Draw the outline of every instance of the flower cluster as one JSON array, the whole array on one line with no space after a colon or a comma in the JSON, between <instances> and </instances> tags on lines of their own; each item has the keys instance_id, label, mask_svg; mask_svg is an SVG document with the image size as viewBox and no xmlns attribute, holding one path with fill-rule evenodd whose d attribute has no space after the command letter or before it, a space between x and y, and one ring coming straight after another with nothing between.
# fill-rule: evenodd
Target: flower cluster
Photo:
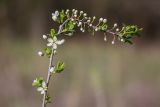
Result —
<instances>
[{"instance_id":1,"label":"flower cluster","mask_svg":"<svg viewBox=\"0 0 160 107\"><path fill-rule=\"evenodd\" d=\"M113 40L112 40L111 44L115 44L116 39L117 40L124 43L128 43L132 44L132 38L139 35L139 33L142 29L135 25L124 25L120 27L119 27L117 23L116 23L111 26L108 25L108 20L105 18L96 18L95 16L91 17L87 15L88 14L83 11L79 11L75 9L69 10L70 9L66 9L68 10L56 11L53 13L52 14L52 20L60 24L58 31L52 28L50 31L50 33L42 36L43 39L47 41L46 46L43 50L44 51L39 51L38 54L40 56L46 56L50 59L49 62L49 68L46 83L42 77L38 78L37 78L34 80L32 85L36 87L39 92L44 95L42 107L46 107L45 105L50 102L50 97L48 94L48 87L50 79L50 76L51 78L52 74L61 73L64 69L65 65L64 62L62 62L58 61L55 65L52 64L53 56L56 55L58 46L63 44L65 41L64 39L58 40L58 37L61 35L66 35L71 36L77 31L74 31L78 28L81 32L87 32L85 31L91 32L94 36L95 34L95 32L102 32L104 35L104 41L107 41L107 36L108 34L113 36Z\"/></svg>"},{"instance_id":2,"label":"flower cluster","mask_svg":"<svg viewBox=\"0 0 160 107\"><path fill-rule=\"evenodd\" d=\"M113 35L112 45L113 44L115 43L115 40L119 40L121 42L130 43L130 44L132 43L131 39L135 36L137 36L142 29L137 27L136 25L123 25L122 27L118 27L118 24L116 23L112 26L108 26L107 19L103 18L100 18L96 21L95 19L97 18L95 16L91 17L87 16L87 13L83 12L84 11L79 11L75 9L69 10L68 9L65 11L63 10L59 12L60 11L55 11L52 15L52 19L56 22L61 23L61 24L65 22L66 19L67 21L67 22L61 31L62 34L71 36L75 32L75 28L77 27L79 28L81 32L83 32L87 31L92 32L93 36L95 33L96 32L103 32L104 34L104 41L107 41L107 34L109 34ZM128 28L129 32L127 33L126 31Z\"/></svg>"},{"instance_id":3,"label":"flower cluster","mask_svg":"<svg viewBox=\"0 0 160 107\"><path fill-rule=\"evenodd\" d=\"M43 78L42 77L38 77L40 78L36 78L33 82L32 85L36 87L37 87L37 91L38 91L42 94L44 94L47 89L46 83L45 82Z\"/></svg>"}]
</instances>

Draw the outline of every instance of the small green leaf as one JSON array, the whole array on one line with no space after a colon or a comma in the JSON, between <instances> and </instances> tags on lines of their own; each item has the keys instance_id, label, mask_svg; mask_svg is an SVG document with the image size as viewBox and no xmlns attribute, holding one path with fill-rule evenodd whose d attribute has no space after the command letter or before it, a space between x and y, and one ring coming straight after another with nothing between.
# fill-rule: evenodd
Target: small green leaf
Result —
<instances>
[{"instance_id":1,"label":"small green leaf","mask_svg":"<svg viewBox=\"0 0 160 107\"><path fill-rule=\"evenodd\" d=\"M63 23L65 15L64 11L63 9L60 13L60 22Z\"/></svg>"},{"instance_id":2,"label":"small green leaf","mask_svg":"<svg viewBox=\"0 0 160 107\"><path fill-rule=\"evenodd\" d=\"M100 26L99 25L99 30L102 31L104 31L105 32L107 28L107 26L108 25L104 24Z\"/></svg>"},{"instance_id":3,"label":"small green leaf","mask_svg":"<svg viewBox=\"0 0 160 107\"><path fill-rule=\"evenodd\" d=\"M66 23L65 28L68 32L69 31L73 30L75 26L73 22L74 21L68 21L70 22Z\"/></svg>"},{"instance_id":4,"label":"small green leaf","mask_svg":"<svg viewBox=\"0 0 160 107\"><path fill-rule=\"evenodd\" d=\"M50 32L50 36L53 37L56 35L55 29L51 29Z\"/></svg>"},{"instance_id":5,"label":"small green leaf","mask_svg":"<svg viewBox=\"0 0 160 107\"><path fill-rule=\"evenodd\" d=\"M32 86L39 87L43 86L42 85L43 80L44 81L43 77L38 77L33 81Z\"/></svg>"},{"instance_id":6,"label":"small green leaf","mask_svg":"<svg viewBox=\"0 0 160 107\"><path fill-rule=\"evenodd\" d=\"M64 69L65 65L64 62L58 62L56 66L56 73L61 73Z\"/></svg>"},{"instance_id":7,"label":"small green leaf","mask_svg":"<svg viewBox=\"0 0 160 107\"><path fill-rule=\"evenodd\" d=\"M46 47L48 48L44 48L44 52L46 56L50 57L50 56L52 52L52 48L50 47Z\"/></svg>"},{"instance_id":8,"label":"small green leaf","mask_svg":"<svg viewBox=\"0 0 160 107\"><path fill-rule=\"evenodd\" d=\"M45 100L46 105L47 103L51 103L51 97L48 95L46 95Z\"/></svg>"}]
</instances>

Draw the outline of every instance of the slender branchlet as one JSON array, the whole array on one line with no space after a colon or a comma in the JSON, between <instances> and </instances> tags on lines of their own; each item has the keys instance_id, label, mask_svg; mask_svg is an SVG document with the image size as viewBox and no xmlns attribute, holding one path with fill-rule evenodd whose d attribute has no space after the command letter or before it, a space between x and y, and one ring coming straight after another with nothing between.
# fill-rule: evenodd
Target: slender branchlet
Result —
<instances>
[{"instance_id":1,"label":"slender branchlet","mask_svg":"<svg viewBox=\"0 0 160 107\"><path fill-rule=\"evenodd\" d=\"M121 27L117 25L117 23L116 22L113 26L109 26L108 24L108 20L103 18L99 18L97 21L95 16L91 17L87 16L87 13L73 9L74 10L70 10L66 9L68 10L56 11L53 13L52 14L52 18L55 22L59 23L59 28L57 32L53 28L51 29L49 34L43 35L43 39L47 41L47 45L44 49L43 51L39 51L38 54L40 56L46 56L50 59L49 60L48 72L47 77L45 81L43 77L38 77L33 81L32 85L36 87L39 92L43 95L42 102L42 107L46 107L49 102L50 104L51 100L48 91L50 80L52 76L62 72L63 71L65 66L64 62L62 62L58 61L54 66L53 63L53 58L57 53L57 48L58 46L63 44L65 41L64 39L58 40L58 37L61 35L65 35L72 36L76 31L78 27L81 32L87 32L85 31L91 32L94 36L95 34L95 32L102 32L103 35L104 33L104 41L107 41L107 37L108 35L112 35L113 37L111 44L115 44L115 41L120 41L120 42L132 44L132 41L131 41L133 37L139 36L139 32L143 29L141 28L139 28L135 25L122 25Z\"/></svg>"}]
</instances>

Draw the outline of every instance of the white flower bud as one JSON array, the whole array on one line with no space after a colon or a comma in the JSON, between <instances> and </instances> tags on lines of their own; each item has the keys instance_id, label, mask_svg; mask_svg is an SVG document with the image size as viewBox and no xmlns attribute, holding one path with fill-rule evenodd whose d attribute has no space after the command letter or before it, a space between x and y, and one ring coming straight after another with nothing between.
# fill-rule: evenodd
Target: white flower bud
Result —
<instances>
[{"instance_id":1,"label":"white flower bud","mask_svg":"<svg viewBox=\"0 0 160 107\"><path fill-rule=\"evenodd\" d=\"M83 32L85 32L84 28L82 31Z\"/></svg>"},{"instance_id":2,"label":"white flower bud","mask_svg":"<svg viewBox=\"0 0 160 107\"><path fill-rule=\"evenodd\" d=\"M100 18L99 21L102 22L103 20L103 18Z\"/></svg>"},{"instance_id":3,"label":"white flower bud","mask_svg":"<svg viewBox=\"0 0 160 107\"><path fill-rule=\"evenodd\" d=\"M55 22L57 20L57 16L53 15L52 18Z\"/></svg>"},{"instance_id":4,"label":"white flower bud","mask_svg":"<svg viewBox=\"0 0 160 107\"><path fill-rule=\"evenodd\" d=\"M72 12L76 11L74 10L76 9L72 9Z\"/></svg>"},{"instance_id":5,"label":"white flower bud","mask_svg":"<svg viewBox=\"0 0 160 107\"><path fill-rule=\"evenodd\" d=\"M95 15L93 18L94 19L96 19Z\"/></svg>"},{"instance_id":6,"label":"white flower bud","mask_svg":"<svg viewBox=\"0 0 160 107\"><path fill-rule=\"evenodd\" d=\"M47 36L45 35L43 35L43 39L47 39Z\"/></svg>"},{"instance_id":7,"label":"white flower bud","mask_svg":"<svg viewBox=\"0 0 160 107\"><path fill-rule=\"evenodd\" d=\"M77 17L76 13L74 16L75 17Z\"/></svg>"},{"instance_id":8,"label":"white flower bud","mask_svg":"<svg viewBox=\"0 0 160 107\"><path fill-rule=\"evenodd\" d=\"M106 42L107 41L107 37L105 35L104 37L104 41Z\"/></svg>"},{"instance_id":9,"label":"white flower bud","mask_svg":"<svg viewBox=\"0 0 160 107\"><path fill-rule=\"evenodd\" d=\"M88 15L85 13L82 15L85 17Z\"/></svg>"},{"instance_id":10,"label":"white flower bud","mask_svg":"<svg viewBox=\"0 0 160 107\"><path fill-rule=\"evenodd\" d=\"M78 11L76 10L75 10L74 13L76 16Z\"/></svg>"},{"instance_id":11,"label":"white flower bud","mask_svg":"<svg viewBox=\"0 0 160 107\"><path fill-rule=\"evenodd\" d=\"M67 9L65 13L68 14L69 13L69 9Z\"/></svg>"},{"instance_id":12,"label":"white flower bud","mask_svg":"<svg viewBox=\"0 0 160 107\"><path fill-rule=\"evenodd\" d=\"M117 27L117 23L116 24L115 22L114 27Z\"/></svg>"},{"instance_id":13,"label":"white flower bud","mask_svg":"<svg viewBox=\"0 0 160 107\"><path fill-rule=\"evenodd\" d=\"M113 42L112 40L112 44L115 44L114 40Z\"/></svg>"},{"instance_id":14,"label":"white flower bud","mask_svg":"<svg viewBox=\"0 0 160 107\"><path fill-rule=\"evenodd\" d=\"M79 22L78 25L78 27L82 25L82 22Z\"/></svg>"},{"instance_id":15,"label":"white flower bud","mask_svg":"<svg viewBox=\"0 0 160 107\"><path fill-rule=\"evenodd\" d=\"M54 12L56 13L52 13L52 19L55 21L57 21L57 16L58 18L59 12L57 11Z\"/></svg>"},{"instance_id":16,"label":"white flower bud","mask_svg":"<svg viewBox=\"0 0 160 107\"><path fill-rule=\"evenodd\" d=\"M80 14L83 14L85 12L81 11L80 10Z\"/></svg>"},{"instance_id":17,"label":"white flower bud","mask_svg":"<svg viewBox=\"0 0 160 107\"><path fill-rule=\"evenodd\" d=\"M98 28L96 26L95 31L98 31Z\"/></svg>"},{"instance_id":18,"label":"white flower bud","mask_svg":"<svg viewBox=\"0 0 160 107\"><path fill-rule=\"evenodd\" d=\"M103 19L103 23L106 23L107 21L107 19Z\"/></svg>"},{"instance_id":19,"label":"white flower bud","mask_svg":"<svg viewBox=\"0 0 160 107\"><path fill-rule=\"evenodd\" d=\"M72 19L71 17L71 21L74 21L73 17Z\"/></svg>"},{"instance_id":20,"label":"white flower bud","mask_svg":"<svg viewBox=\"0 0 160 107\"><path fill-rule=\"evenodd\" d=\"M43 54L40 50L38 53L39 56L43 56Z\"/></svg>"},{"instance_id":21,"label":"white flower bud","mask_svg":"<svg viewBox=\"0 0 160 107\"><path fill-rule=\"evenodd\" d=\"M92 20L87 20L88 23L92 22L90 21Z\"/></svg>"},{"instance_id":22,"label":"white flower bud","mask_svg":"<svg viewBox=\"0 0 160 107\"><path fill-rule=\"evenodd\" d=\"M121 38L120 41L123 42L124 42L124 39Z\"/></svg>"},{"instance_id":23,"label":"white flower bud","mask_svg":"<svg viewBox=\"0 0 160 107\"><path fill-rule=\"evenodd\" d=\"M89 24L90 27L92 27L92 24Z\"/></svg>"},{"instance_id":24,"label":"white flower bud","mask_svg":"<svg viewBox=\"0 0 160 107\"><path fill-rule=\"evenodd\" d=\"M81 26L80 30L83 31L83 28Z\"/></svg>"},{"instance_id":25,"label":"white flower bud","mask_svg":"<svg viewBox=\"0 0 160 107\"><path fill-rule=\"evenodd\" d=\"M56 67L51 67L49 71L52 73L54 72L55 68Z\"/></svg>"},{"instance_id":26,"label":"white flower bud","mask_svg":"<svg viewBox=\"0 0 160 107\"><path fill-rule=\"evenodd\" d=\"M116 31L119 32L119 29L117 27Z\"/></svg>"}]
</instances>

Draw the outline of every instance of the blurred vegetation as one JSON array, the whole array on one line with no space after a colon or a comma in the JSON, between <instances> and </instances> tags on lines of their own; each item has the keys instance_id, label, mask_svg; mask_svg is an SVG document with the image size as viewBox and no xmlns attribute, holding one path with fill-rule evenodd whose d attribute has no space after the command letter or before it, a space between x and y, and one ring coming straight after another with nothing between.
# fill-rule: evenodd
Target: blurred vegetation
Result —
<instances>
[{"instance_id":1,"label":"blurred vegetation","mask_svg":"<svg viewBox=\"0 0 160 107\"><path fill-rule=\"evenodd\" d=\"M135 39L134 45L125 45L117 43L111 46L109 42L104 43L103 39L103 35L95 34L98 36L94 37L86 34L84 35L79 34L71 38L65 37L67 43L59 49L58 59L62 59L67 64L65 71L53 80L50 86L50 93L53 97L53 103L48 106L59 107L159 107L160 105L159 98L160 100L160 84L159 86L160 78L160 54L159 45L160 37L159 39L160 29L160 11L157 10L160 8L160 1L158 0L111 0L68 0L66 1L58 0L0 0L0 70L0 83L1 87L0 96L0 107L39 107L41 104L41 97L30 84L37 75L46 76L48 60L47 58L38 58L37 53L44 45L41 38L43 34L48 33L49 29L56 26L51 19L51 13L57 9L75 8L80 10L84 10L92 16L104 17L108 18L110 24L115 23L113 22L131 24L135 24L143 28L142 37Z\"/></svg>"}]
</instances>

